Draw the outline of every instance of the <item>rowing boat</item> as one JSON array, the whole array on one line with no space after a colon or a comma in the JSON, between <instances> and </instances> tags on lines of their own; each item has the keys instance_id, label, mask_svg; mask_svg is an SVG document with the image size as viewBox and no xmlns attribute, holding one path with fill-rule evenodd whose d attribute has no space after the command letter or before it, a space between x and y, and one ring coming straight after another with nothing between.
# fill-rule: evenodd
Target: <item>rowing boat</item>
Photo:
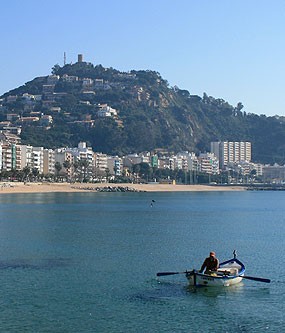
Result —
<instances>
[{"instance_id":1,"label":"rowing boat","mask_svg":"<svg viewBox=\"0 0 285 333\"><path fill-rule=\"evenodd\" d=\"M227 287L241 282L245 271L245 265L235 257L231 259L220 263L218 270L209 274L201 273L197 270L187 271L185 273L186 277L188 280L190 285L195 286L217 286L215 287L223 286Z\"/></svg>"},{"instance_id":2,"label":"rowing boat","mask_svg":"<svg viewBox=\"0 0 285 333\"><path fill-rule=\"evenodd\" d=\"M245 270L245 266L241 261L236 258L236 249L233 252L234 257L231 259L220 263L218 270L216 271L202 273L196 270L180 272L159 272L156 274L158 277L162 276L166 276L180 274L185 274L190 286L215 286L219 287L224 286L226 287L240 283L244 279L245 279L267 283L271 283L271 280L267 278L248 276L244 276Z\"/></svg>"}]
</instances>

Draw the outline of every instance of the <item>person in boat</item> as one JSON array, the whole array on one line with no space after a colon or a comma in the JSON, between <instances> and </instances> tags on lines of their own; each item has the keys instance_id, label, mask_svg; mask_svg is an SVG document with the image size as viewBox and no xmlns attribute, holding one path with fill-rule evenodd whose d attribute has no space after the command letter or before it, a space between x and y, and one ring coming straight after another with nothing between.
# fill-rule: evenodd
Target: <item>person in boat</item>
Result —
<instances>
[{"instance_id":1,"label":"person in boat","mask_svg":"<svg viewBox=\"0 0 285 333\"><path fill-rule=\"evenodd\" d=\"M215 252L211 251L209 257L206 258L203 263L199 272L202 273L205 269L205 274L212 274L218 270L219 266L219 261L216 257L216 256Z\"/></svg>"}]
</instances>

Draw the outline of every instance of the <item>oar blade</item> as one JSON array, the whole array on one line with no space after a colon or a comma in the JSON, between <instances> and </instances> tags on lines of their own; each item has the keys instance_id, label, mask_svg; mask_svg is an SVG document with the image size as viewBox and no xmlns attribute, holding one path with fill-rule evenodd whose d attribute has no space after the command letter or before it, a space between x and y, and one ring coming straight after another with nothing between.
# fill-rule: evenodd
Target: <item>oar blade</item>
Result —
<instances>
[{"instance_id":1,"label":"oar blade","mask_svg":"<svg viewBox=\"0 0 285 333\"><path fill-rule=\"evenodd\" d=\"M255 277L249 276L242 276L242 278L243 278L256 281L267 283L270 283L271 281L270 279L264 278Z\"/></svg>"},{"instance_id":2,"label":"oar blade","mask_svg":"<svg viewBox=\"0 0 285 333\"><path fill-rule=\"evenodd\" d=\"M160 276L165 276L169 275L182 274L179 272L160 272L155 275Z\"/></svg>"}]
</instances>

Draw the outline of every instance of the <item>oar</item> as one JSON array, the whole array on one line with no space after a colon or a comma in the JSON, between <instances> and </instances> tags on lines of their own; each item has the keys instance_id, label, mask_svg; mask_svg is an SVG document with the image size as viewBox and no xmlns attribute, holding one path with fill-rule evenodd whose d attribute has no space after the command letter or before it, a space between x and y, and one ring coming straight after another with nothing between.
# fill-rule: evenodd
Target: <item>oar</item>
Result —
<instances>
[{"instance_id":1,"label":"oar","mask_svg":"<svg viewBox=\"0 0 285 333\"><path fill-rule=\"evenodd\" d=\"M169 275L182 274L190 273L192 271L186 271L184 272L160 272L155 275L160 276L165 276Z\"/></svg>"},{"instance_id":2,"label":"oar","mask_svg":"<svg viewBox=\"0 0 285 333\"><path fill-rule=\"evenodd\" d=\"M269 283L272 281L269 279L256 277L246 276L240 276L245 279L257 281L262 282Z\"/></svg>"}]
</instances>

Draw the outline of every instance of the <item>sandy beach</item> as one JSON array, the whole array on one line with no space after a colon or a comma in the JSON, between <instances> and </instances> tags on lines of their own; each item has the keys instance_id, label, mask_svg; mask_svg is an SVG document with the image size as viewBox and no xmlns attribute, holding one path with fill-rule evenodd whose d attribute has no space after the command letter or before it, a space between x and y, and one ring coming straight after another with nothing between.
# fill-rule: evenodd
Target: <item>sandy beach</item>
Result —
<instances>
[{"instance_id":1,"label":"sandy beach","mask_svg":"<svg viewBox=\"0 0 285 333\"><path fill-rule=\"evenodd\" d=\"M101 183L96 184L76 183L72 184L66 183L32 183L10 182L0 182L0 194L11 193L37 193L60 192L94 192L98 188L110 187L114 188L119 186L137 191L156 192L166 192L189 191L242 191L246 189L241 186L233 186L211 185L183 185L161 184L127 184Z\"/></svg>"}]
</instances>

